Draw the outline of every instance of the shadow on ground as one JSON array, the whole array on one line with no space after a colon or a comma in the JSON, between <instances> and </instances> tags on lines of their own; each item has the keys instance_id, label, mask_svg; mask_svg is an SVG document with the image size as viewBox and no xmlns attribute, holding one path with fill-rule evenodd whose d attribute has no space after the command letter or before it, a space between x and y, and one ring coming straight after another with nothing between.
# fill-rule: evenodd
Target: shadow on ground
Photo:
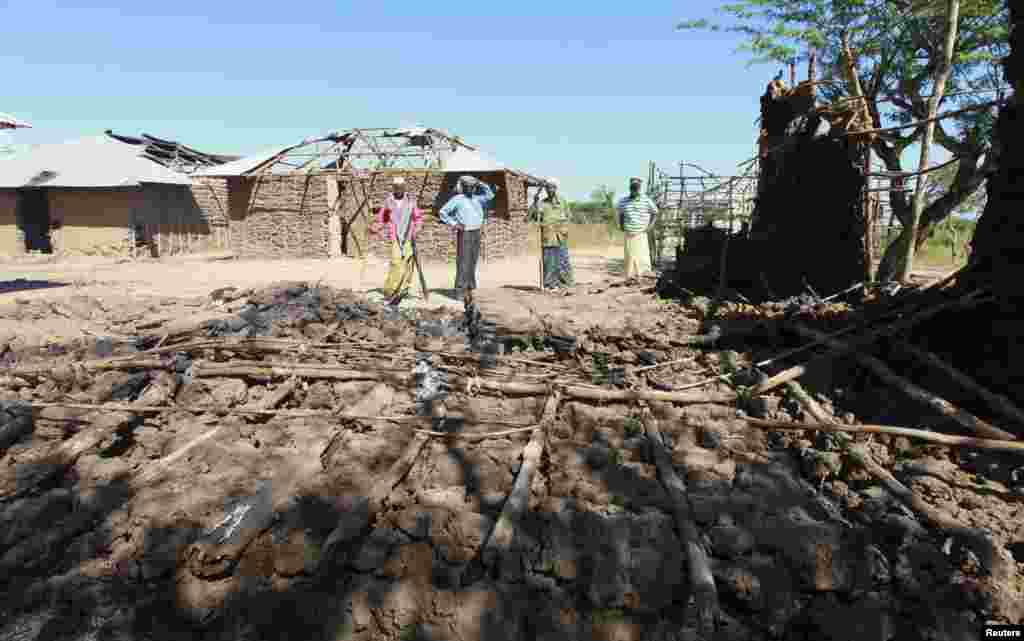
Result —
<instances>
[{"instance_id":1,"label":"shadow on ground","mask_svg":"<svg viewBox=\"0 0 1024 641\"><path fill-rule=\"evenodd\" d=\"M16 293L17 292L67 287L69 283L43 280L30 280L19 278L19 279L0 281L0 294Z\"/></svg>"}]
</instances>

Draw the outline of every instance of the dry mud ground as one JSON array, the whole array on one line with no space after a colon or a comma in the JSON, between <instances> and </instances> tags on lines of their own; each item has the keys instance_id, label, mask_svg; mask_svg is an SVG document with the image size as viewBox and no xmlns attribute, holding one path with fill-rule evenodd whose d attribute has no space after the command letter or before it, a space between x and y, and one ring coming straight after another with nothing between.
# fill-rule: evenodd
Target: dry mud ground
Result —
<instances>
[{"instance_id":1,"label":"dry mud ground","mask_svg":"<svg viewBox=\"0 0 1024 641\"><path fill-rule=\"evenodd\" d=\"M237 311L245 301L286 305L309 289L280 287L226 303L211 300L211 290L297 280L358 289L352 267L320 261L305 263L180 261L154 264L18 265L18 278L72 282L69 286L0 293L0 321L12 350L29 354L16 364L39 362L42 345L55 373L4 385L3 402L117 402L152 406L172 398L182 410L143 414L49 406L40 412L31 435L0 450L0 639L89 639L566 639L647 640L696 639L695 616L674 505L654 462L645 424L664 433L674 468L687 484L687 506L710 558L722 608L715 639L975 639L985 619L1021 622L1024 590L1024 484L1012 462L991 475L951 449L881 436L854 437L923 499L973 528L987 528L996 543L994 558L969 540L935 530L869 475L851 465L834 439L753 429L738 412L726 385L708 386L707 403L561 401L549 427L524 512L510 511L507 499L519 477L530 432L502 433L541 421L546 396L495 392L486 381L573 382L589 359L562 361L532 350L511 357L480 386L455 386L446 407L465 421L457 438L427 435L414 423L381 418L411 415L414 389L398 380L330 381L310 372L317 367L410 369L412 348L459 355L464 337L418 340L404 318L340 318L359 296L336 292L315 304L339 310L333 351L307 347L328 340L334 324L299 319L274 334L308 346L267 360L310 363L304 379L282 396L289 383L236 375L176 380L172 367L136 374L119 370L85 374L61 365L107 355L97 337L129 338ZM569 297L530 291L536 262L481 270L483 317L527 335L576 335L583 354L602 351L627 371L627 386L639 387L641 357L685 362L658 370L660 380L683 385L719 372L726 354L682 344L701 327L694 310L658 302L650 291L603 282L615 266L601 256L578 261L581 284ZM497 558L480 550L504 519L515 535ZM800 417L789 399L769 397L758 411L769 418ZM366 502L383 480L394 481L371 523ZM271 405L294 413L267 417L239 411ZM754 352L730 355L744 363L764 357ZM825 408L849 423L838 402ZM451 278L436 268L428 283ZM314 414L339 409L350 417Z\"/></svg>"}]
</instances>

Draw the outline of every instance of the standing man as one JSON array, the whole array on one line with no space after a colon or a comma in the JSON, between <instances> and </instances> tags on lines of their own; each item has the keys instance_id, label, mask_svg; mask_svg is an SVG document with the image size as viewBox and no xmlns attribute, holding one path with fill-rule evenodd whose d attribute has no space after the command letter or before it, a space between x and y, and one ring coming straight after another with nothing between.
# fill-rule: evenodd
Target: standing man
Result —
<instances>
[{"instance_id":1,"label":"standing man","mask_svg":"<svg viewBox=\"0 0 1024 641\"><path fill-rule=\"evenodd\" d=\"M486 218L486 208L495 198L495 189L471 176L461 176L457 184L457 193L439 211L440 220L456 230L457 256L455 289L458 295L462 296L467 307L472 306L474 301L474 291L477 287L476 275L481 243L481 230Z\"/></svg>"},{"instance_id":2,"label":"standing man","mask_svg":"<svg viewBox=\"0 0 1024 641\"><path fill-rule=\"evenodd\" d=\"M623 230L625 238L624 245L624 270L627 280L632 281L653 271L650 255L648 232L656 220L658 212L655 204L649 197L641 193L642 179L634 176L629 183L629 195L622 198L617 205L619 227Z\"/></svg>"},{"instance_id":3,"label":"standing man","mask_svg":"<svg viewBox=\"0 0 1024 641\"><path fill-rule=\"evenodd\" d=\"M383 288L384 295L390 299L397 300L406 294L415 280L415 262L412 251L412 242L422 221L422 211L418 208L414 197L407 195L404 176L394 177L391 193L387 197L383 206L379 211L377 219L371 231L377 235L386 227L390 248L390 260L389 269Z\"/></svg>"},{"instance_id":4,"label":"standing man","mask_svg":"<svg viewBox=\"0 0 1024 641\"><path fill-rule=\"evenodd\" d=\"M540 226L541 237L543 282L545 289L556 289L562 287L570 287L575 284L574 273L568 249L568 234L569 212L567 204L558 193L559 182L552 177L546 184L547 197L535 206L533 217Z\"/></svg>"}]
</instances>

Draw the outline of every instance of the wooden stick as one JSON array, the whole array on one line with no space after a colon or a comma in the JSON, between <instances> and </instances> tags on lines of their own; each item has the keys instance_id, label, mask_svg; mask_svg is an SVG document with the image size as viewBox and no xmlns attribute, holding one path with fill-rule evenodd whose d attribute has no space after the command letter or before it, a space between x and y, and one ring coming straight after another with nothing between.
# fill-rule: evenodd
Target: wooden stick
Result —
<instances>
[{"instance_id":1,"label":"wooden stick","mask_svg":"<svg viewBox=\"0 0 1024 641\"><path fill-rule=\"evenodd\" d=\"M667 450L664 438L658 429L656 423L647 416L644 421L645 431L653 453L659 478L672 502L673 514L680 538L687 554L689 569L689 574L698 615L698 638L711 638L718 615L718 603L717 590L710 565L709 556L700 543L701 538L693 519L685 484L676 473L670 454Z\"/></svg>"},{"instance_id":2,"label":"wooden stick","mask_svg":"<svg viewBox=\"0 0 1024 641\"><path fill-rule=\"evenodd\" d=\"M183 412L194 414L238 415L266 416L288 418L324 418L348 420L377 421L408 424L432 424L431 417L410 415L384 416L354 415L342 410L273 409L251 408L213 409L176 406L145 406L109 403L98 404L30 402L32 409L57 408L133 413L133 414ZM513 426L524 429L510 430L508 434L535 429L518 422L491 420L470 421L460 414L448 414L449 419L469 424ZM425 434L464 438L473 438L477 435L442 432L433 432L422 430ZM488 433L487 438L496 436L504 433Z\"/></svg>"},{"instance_id":3,"label":"wooden stick","mask_svg":"<svg viewBox=\"0 0 1024 641\"><path fill-rule=\"evenodd\" d=\"M576 385L565 387L562 391L563 395L570 398L602 402L655 401L689 404L716 403L730 403L735 401L737 397L736 393L731 391L716 393L684 394L680 393L643 390L607 390ZM475 383L482 389L518 396L542 396L547 385L536 383L523 383L512 381L495 381L479 378ZM461 380L462 385L467 381Z\"/></svg>"},{"instance_id":4,"label":"wooden stick","mask_svg":"<svg viewBox=\"0 0 1024 641\"><path fill-rule=\"evenodd\" d=\"M801 423L761 419L747 417L742 419L753 427L765 430L796 431L818 431L881 434L919 439L933 443L955 447L974 448L995 451L1020 452L1024 454L1024 443L1013 441L997 440L944 434L909 428L868 424L854 425L845 425L830 421L822 421L818 423Z\"/></svg>"},{"instance_id":5,"label":"wooden stick","mask_svg":"<svg viewBox=\"0 0 1024 641\"><path fill-rule=\"evenodd\" d=\"M200 445L216 437L226 426L222 424L208 430L169 455L161 458L156 461L149 463L143 471L133 479L133 483L141 485L149 482L154 479L168 467L185 456Z\"/></svg>"},{"instance_id":6,"label":"wooden stick","mask_svg":"<svg viewBox=\"0 0 1024 641\"><path fill-rule=\"evenodd\" d=\"M409 378L409 373L401 370L393 371L355 371L332 367L310 367L300 364L234 366L234 364L204 363L193 363L193 376L197 378L224 377L242 377L265 380L294 377L325 380L348 381L383 381L389 379Z\"/></svg>"},{"instance_id":7,"label":"wooden stick","mask_svg":"<svg viewBox=\"0 0 1024 641\"><path fill-rule=\"evenodd\" d=\"M921 292L936 288L941 289L951 282L955 280L966 270L966 266L962 266L949 272L939 279L925 284L920 287L914 289L915 292Z\"/></svg>"},{"instance_id":8,"label":"wooden stick","mask_svg":"<svg viewBox=\"0 0 1024 641\"><path fill-rule=\"evenodd\" d=\"M992 411L1014 422L1019 426L1024 427L1024 411L1020 410L1010 399L1005 396L992 392L981 385L975 379L955 368L933 353L924 350L906 341L897 342L898 347L922 363L939 370L963 388L983 399Z\"/></svg>"},{"instance_id":9,"label":"wooden stick","mask_svg":"<svg viewBox=\"0 0 1024 641\"><path fill-rule=\"evenodd\" d=\"M809 363L794 366L767 379L753 388L750 392L755 395L762 394L787 382L798 378L804 374L810 364L819 361L813 359ZM957 305L974 301L982 293L974 292L957 301L949 302L921 312L922 316L909 318L900 326L901 330L933 316L939 312ZM755 363L754 368L762 368L823 345L823 341L816 340L804 345L784 351L770 358ZM728 381L736 373L727 373L690 384L674 388L675 392L703 387L721 381ZM830 338L836 338L867 328L869 323L885 317L890 311L880 317L846 327L826 335ZM819 357L824 362L834 357L828 353ZM869 334L861 340L866 340L873 335ZM912 318L914 323L908 323Z\"/></svg>"},{"instance_id":10,"label":"wooden stick","mask_svg":"<svg viewBox=\"0 0 1024 641\"><path fill-rule=\"evenodd\" d=\"M339 543L357 533L353 530L363 531L370 527L378 513L385 507L390 494L409 472L424 447L431 438L424 434L416 433L407 445L399 459L392 465L385 477L376 482L369 492L367 512L358 519L355 523L351 522L351 515L343 515L336 526L327 537L322 547L321 560L325 561L333 557L334 550ZM320 564L321 569L327 564Z\"/></svg>"},{"instance_id":11,"label":"wooden stick","mask_svg":"<svg viewBox=\"0 0 1024 641\"><path fill-rule=\"evenodd\" d=\"M691 358L686 358L663 362L651 365L632 369L634 373L639 373L673 365L689 364L695 362L696 358L690 357Z\"/></svg>"},{"instance_id":12,"label":"wooden stick","mask_svg":"<svg viewBox=\"0 0 1024 641\"><path fill-rule=\"evenodd\" d=\"M878 328L848 343L844 349L852 350L866 347L882 338L895 335L931 318L940 313L953 307L972 303L985 293L980 291L974 291L956 300L945 301L939 304L919 311L903 319ZM815 357L803 364L793 366L768 378L752 388L751 393L756 396L771 390L787 382L795 380L804 375L811 367L831 361L845 352L836 352L835 345L840 345L836 338L844 332L836 332L831 334L816 333L817 338L803 348L807 349L821 345L830 346L827 352ZM759 368L768 362L755 364ZM859 327L851 326L848 330L859 329ZM787 355L791 355L796 350L791 350ZM779 360L779 356L772 360Z\"/></svg>"},{"instance_id":13,"label":"wooden stick","mask_svg":"<svg viewBox=\"0 0 1024 641\"><path fill-rule=\"evenodd\" d=\"M499 560L507 557L515 536L516 526L528 508L533 475L542 455L548 427L556 415L560 394L558 390L554 390L548 396L537 427L523 451L521 465L512 488L504 504L500 515L487 540L482 547L481 558L485 564L490 565Z\"/></svg>"},{"instance_id":14,"label":"wooden stick","mask_svg":"<svg viewBox=\"0 0 1024 641\"><path fill-rule=\"evenodd\" d=\"M270 411L275 409L294 393L298 385L298 378L293 377L277 388L265 396L258 404L257 409L264 411Z\"/></svg>"},{"instance_id":15,"label":"wooden stick","mask_svg":"<svg viewBox=\"0 0 1024 641\"><path fill-rule=\"evenodd\" d=\"M933 527L941 529L964 540L982 560L983 564L988 568L992 576L998 576L1005 571L1005 566L1001 568L996 567L1005 563L1004 559L1000 556L990 535L981 530L967 528L955 519L931 505L897 480L891 473L876 462L867 449L860 446L853 446L850 452L852 459L883 484L889 492L896 496L910 508L923 516Z\"/></svg>"},{"instance_id":16,"label":"wooden stick","mask_svg":"<svg viewBox=\"0 0 1024 641\"><path fill-rule=\"evenodd\" d=\"M460 433L440 432L416 429L416 432L430 436L463 440L484 440L494 438L500 438L506 436L535 431L539 428L539 425L531 425L531 426L515 429L496 432L484 433L470 433L466 434Z\"/></svg>"},{"instance_id":17,"label":"wooden stick","mask_svg":"<svg viewBox=\"0 0 1024 641\"><path fill-rule=\"evenodd\" d=\"M912 383L894 372L878 358L859 352L852 352L854 358L888 384L898 389L910 398L953 420L965 428L984 437L1001 440L1015 440L1015 436L986 422L945 400ZM798 333L805 337L813 339L823 339L828 338L821 332L798 323L793 325ZM827 345L835 351L850 352L852 347L834 339L828 339Z\"/></svg>"}]
</instances>

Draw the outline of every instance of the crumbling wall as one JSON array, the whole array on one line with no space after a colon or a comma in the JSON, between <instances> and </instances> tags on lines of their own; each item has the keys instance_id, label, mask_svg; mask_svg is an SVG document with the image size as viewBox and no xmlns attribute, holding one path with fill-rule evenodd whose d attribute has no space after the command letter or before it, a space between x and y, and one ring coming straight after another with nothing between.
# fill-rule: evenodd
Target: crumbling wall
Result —
<instances>
[{"instance_id":1,"label":"crumbling wall","mask_svg":"<svg viewBox=\"0 0 1024 641\"><path fill-rule=\"evenodd\" d=\"M807 293L808 286L824 297L863 280L866 273L865 215L863 203L864 178L862 167L863 149L847 135L846 129L832 121L816 107L811 84L802 83L790 91L779 81L772 81L761 99L760 176L749 232L729 235L726 253L726 287L754 300L780 299ZM668 295L689 292L705 294L718 288L727 234L708 229L688 231L683 250L677 250L676 271L662 279L660 289Z\"/></svg>"},{"instance_id":2,"label":"crumbling wall","mask_svg":"<svg viewBox=\"0 0 1024 641\"><path fill-rule=\"evenodd\" d=\"M202 211L205 219L210 228L211 242L212 246L219 248L226 248L230 246L229 231L229 179L221 177L193 177L191 191L197 205Z\"/></svg>"},{"instance_id":3,"label":"crumbling wall","mask_svg":"<svg viewBox=\"0 0 1024 641\"><path fill-rule=\"evenodd\" d=\"M775 297L788 297L806 292L805 282L822 295L834 293L862 280L866 272L864 236L866 230L862 197L865 181L861 167L862 149L847 137L844 130L834 130L828 120L815 109L812 96L780 94L770 88L762 99L762 124L765 130L760 180L750 233L752 255L748 261L751 279L763 282Z\"/></svg>"}]
</instances>

